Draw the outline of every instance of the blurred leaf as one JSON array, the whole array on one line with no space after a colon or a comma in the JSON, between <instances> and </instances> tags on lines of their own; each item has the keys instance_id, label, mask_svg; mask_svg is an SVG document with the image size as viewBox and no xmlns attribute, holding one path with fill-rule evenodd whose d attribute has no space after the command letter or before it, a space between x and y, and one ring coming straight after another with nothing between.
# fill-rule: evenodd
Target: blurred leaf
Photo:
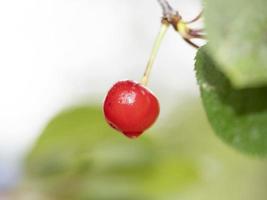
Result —
<instances>
[{"instance_id":1,"label":"blurred leaf","mask_svg":"<svg viewBox=\"0 0 267 200\"><path fill-rule=\"evenodd\" d=\"M175 193L171 192L158 194L161 199L175 200L179 199L188 200L249 200L254 199L261 200L265 200L267 195L267 174L266 170L267 164L266 159L259 159L254 157L250 157L232 149L223 143L213 133L205 116L202 105L198 100L189 99L173 108L173 113L165 120L165 124L155 138L160 144L159 148L162 153L161 167L162 171L158 176L168 173L169 167L173 166L170 161L174 160L178 161L187 160L188 166L179 166L187 171L181 171L172 172L174 179L181 174L184 178L179 178L184 186L184 190L180 190ZM171 165L166 168L167 162ZM169 179L168 183L175 180Z\"/></svg>"},{"instance_id":2,"label":"blurred leaf","mask_svg":"<svg viewBox=\"0 0 267 200\"><path fill-rule=\"evenodd\" d=\"M265 200L267 183L266 162L246 157L221 144L213 135L206 120L199 102L187 100L184 104L178 106L166 120L161 120L162 124L159 130L152 130L146 133L140 138L131 140L114 131L105 124L100 107L83 107L71 109L60 114L49 123L29 155L25 167L27 172L19 194L19 198L14 200L39 200L41 195L42 200L160 200L175 200L179 199L188 200L226 200L249 200L253 199ZM33 193L37 198L30 198Z\"/></svg>"},{"instance_id":3,"label":"blurred leaf","mask_svg":"<svg viewBox=\"0 0 267 200\"><path fill-rule=\"evenodd\" d=\"M208 54L206 48L200 49L196 58L196 65L197 77L201 92L202 100L207 113L208 118L215 131L221 138L234 147L245 152L257 154L267 154L267 87L248 89L236 89L232 87L229 81L218 69L220 68L211 58Z\"/></svg>"},{"instance_id":4,"label":"blurred leaf","mask_svg":"<svg viewBox=\"0 0 267 200\"><path fill-rule=\"evenodd\" d=\"M105 199L109 200L130 199L137 192L142 185L134 184L150 174L150 169L155 161L156 157L152 147L151 142L144 137L139 140L134 142L117 132L113 131L106 123L102 115L102 110L98 107L79 107L62 113L52 120L43 132L41 136L27 159L26 166L28 176L32 179L41 181L41 188L53 195L65 199ZM130 184L125 185L126 181ZM103 191L106 186L107 190ZM115 180L116 184L112 184ZM136 196L136 199L140 198Z\"/></svg>"},{"instance_id":5,"label":"blurred leaf","mask_svg":"<svg viewBox=\"0 0 267 200\"><path fill-rule=\"evenodd\" d=\"M267 4L267 0L234 0L204 0L205 10L204 16L206 29L208 36L210 51L214 59L220 63L219 67L231 81L233 85L239 88L262 86L267 84L267 15L266 10Z\"/></svg>"}]
</instances>

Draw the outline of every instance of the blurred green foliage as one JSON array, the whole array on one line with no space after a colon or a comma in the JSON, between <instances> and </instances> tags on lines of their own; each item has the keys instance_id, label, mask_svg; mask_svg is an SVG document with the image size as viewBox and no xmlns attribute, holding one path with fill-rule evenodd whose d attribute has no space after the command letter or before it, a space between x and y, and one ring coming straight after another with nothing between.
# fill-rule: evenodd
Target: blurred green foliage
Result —
<instances>
[{"instance_id":1,"label":"blurred green foliage","mask_svg":"<svg viewBox=\"0 0 267 200\"><path fill-rule=\"evenodd\" d=\"M196 58L196 69L197 77L201 92L202 100L208 116L209 120L215 131L222 139L238 149L245 152L260 155L265 155L267 152L267 125L266 121L267 117L267 87L244 89L236 89L231 85L229 80L223 73L218 70L220 68L211 57L208 53L207 48L204 47L200 49Z\"/></svg>"},{"instance_id":2,"label":"blurred green foliage","mask_svg":"<svg viewBox=\"0 0 267 200\"><path fill-rule=\"evenodd\" d=\"M175 200L179 199L188 200L249 200L253 199L260 200L266 200L267 190L267 162L253 157L247 157L222 144L213 134L207 122L199 101L188 101L182 105L179 105L169 117L160 121L164 122L156 129L152 129L139 139L131 140L111 129L105 122L100 107L96 106L73 108L60 114L51 121L45 129L29 154L25 163L26 174L15 199L54 200Z\"/></svg>"},{"instance_id":3,"label":"blurred green foliage","mask_svg":"<svg viewBox=\"0 0 267 200\"><path fill-rule=\"evenodd\" d=\"M263 86L267 84L267 12L266 14L267 0L204 0L204 9L205 29L208 33L208 37L210 52L213 57L220 65L218 66L236 88L246 88Z\"/></svg>"}]
</instances>

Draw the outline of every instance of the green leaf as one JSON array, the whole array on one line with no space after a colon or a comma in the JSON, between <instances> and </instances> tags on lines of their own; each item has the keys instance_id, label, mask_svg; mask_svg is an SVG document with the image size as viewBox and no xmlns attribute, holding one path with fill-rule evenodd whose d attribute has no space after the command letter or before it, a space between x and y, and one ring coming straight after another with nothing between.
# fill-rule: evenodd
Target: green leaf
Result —
<instances>
[{"instance_id":1,"label":"green leaf","mask_svg":"<svg viewBox=\"0 0 267 200\"><path fill-rule=\"evenodd\" d=\"M209 120L216 133L225 141L234 147L245 152L262 155L267 153L267 87L246 89L236 89L231 86L230 82L225 75L218 70L220 66L214 62L205 47L200 49L196 58L196 73L201 92L202 100Z\"/></svg>"},{"instance_id":2,"label":"green leaf","mask_svg":"<svg viewBox=\"0 0 267 200\"><path fill-rule=\"evenodd\" d=\"M204 14L206 30L208 34L209 46L211 54L216 61L220 64L219 66L221 70L230 80L236 88L248 88L262 86L267 84L267 14L266 10L267 6L267 0L204 0L205 10Z\"/></svg>"}]
</instances>

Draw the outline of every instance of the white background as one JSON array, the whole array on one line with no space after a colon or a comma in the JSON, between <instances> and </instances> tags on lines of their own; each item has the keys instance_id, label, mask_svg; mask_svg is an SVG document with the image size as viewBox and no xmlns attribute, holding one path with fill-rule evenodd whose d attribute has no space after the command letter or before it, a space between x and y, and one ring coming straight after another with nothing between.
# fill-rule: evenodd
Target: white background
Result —
<instances>
[{"instance_id":1,"label":"white background","mask_svg":"<svg viewBox=\"0 0 267 200\"><path fill-rule=\"evenodd\" d=\"M101 103L106 91L116 81L124 78L139 80L144 70L155 37L159 29L161 9L155 0L138 1L134 0L9 0L1 0L0 5L0 188L11 184L17 178L19 170L19 163L47 123L53 116L63 109L80 102L94 102ZM170 29L164 41L155 64L150 81L150 87L160 98L163 116L166 115L168 109L186 96L198 95L196 82L193 69L195 50L181 39L177 33ZM199 13L201 6L199 0L171 0L172 5L179 10L185 19L191 19Z\"/></svg>"}]
</instances>

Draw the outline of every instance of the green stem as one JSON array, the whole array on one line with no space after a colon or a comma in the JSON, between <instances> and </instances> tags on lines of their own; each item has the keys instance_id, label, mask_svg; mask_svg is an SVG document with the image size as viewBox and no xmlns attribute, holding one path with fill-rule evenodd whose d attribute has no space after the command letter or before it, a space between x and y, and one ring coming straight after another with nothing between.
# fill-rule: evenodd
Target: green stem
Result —
<instances>
[{"instance_id":1,"label":"green stem","mask_svg":"<svg viewBox=\"0 0 267 200\"><path fill-rule=\"evenodd\" d=\"M147 66L142 79L141 82L142 85L146 86L148 82L149 77L151 72L152 67L154 63L160 47L162 41L168 29L169 25L168 23L162 23L159 34L158 35L156 39L150 56L149 60L147 64Z\"/></svg>"}]
</instances>

